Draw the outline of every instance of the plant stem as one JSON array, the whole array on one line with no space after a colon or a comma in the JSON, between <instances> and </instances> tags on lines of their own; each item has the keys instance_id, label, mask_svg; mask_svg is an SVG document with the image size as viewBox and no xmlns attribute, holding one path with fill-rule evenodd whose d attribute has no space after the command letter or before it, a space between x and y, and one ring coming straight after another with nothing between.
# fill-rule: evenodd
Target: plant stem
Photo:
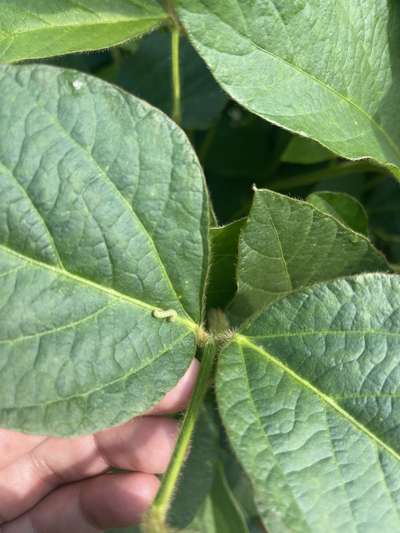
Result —
<instances>
[{"instance_id":1,"label":"plant stem","mask_svg":"<svg viewBox=\"0 0 400 533\"><path fill-rule=\"evenodd\" d=\"M332 167L325 168L312 172L301 174L287 178L281 178L267 184L269 188L278 191L283 191L293 188L305 186L317 183L322 180L345 175L352 172L362 173L363 172L377 172L381 171L378 167L374 167L371 163L363 161L356 161L354 162L342 163Z\"/></svg>"},{"instance_id":2,"label":"plant stem","mask_svg":"<svg viewBox=\"0 0 400 533\"><path fill-rule=\"evenodd\" d=\"M181 90L180 67L180 31L178 26L174 25L171 29L171 51L172 73L172 118L177 124L181 123L182 114L181 105Z\"/></svg>"},{"instance_id":3,"label":"plant stem","mask_svg":"<svg viewBox=\"0 0 400 533\"><path fill-rule=\"evenodd\" d=\"M150 518L149 523L166 526L167 515L172 502L177 483L186 459L190 446L196 422L200 413L204 398L209 386L211 376L214 366L214 362L217 349L217 345L213 339L210 339L204 347L200 370L198 378L191 400L190 404L184 416L180 432L175 449L166 473L163 478L161 486L150 511Z\"/></svg>"}]
</instances>

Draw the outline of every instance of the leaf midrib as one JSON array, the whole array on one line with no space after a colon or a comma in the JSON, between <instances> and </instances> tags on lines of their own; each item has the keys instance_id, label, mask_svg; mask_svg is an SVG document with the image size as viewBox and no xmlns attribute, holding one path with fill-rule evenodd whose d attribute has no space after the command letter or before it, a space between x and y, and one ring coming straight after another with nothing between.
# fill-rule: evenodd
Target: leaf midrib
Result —
<instances>
[{"instance_id":1,"label":"leaf midrib","mask_svg":"<svg viewBox=\"0 0 400 533\"><path fill-rule=\"evenodd\" d=\"M268 352L262 347L254 343L247 337L238 333L232 341L237 343L240 347L243 346L247 347L266 358L271 363L277 367L301 386L315 395L325 404L334 410L345 419L359 431L372 440L375 445L383 449L398 461L400 462L400 454L369 430L365 425L358 421L349 413L344 409L331 397L320 390L307 380L299 375L293 370L287 366L279 359Z\"/></svg>"},{"instance_id":2,"label":"leaf midrib","mask_svg":"<svg viewBox=\"0 0 400 533\"><path fill-rule=\"evenodd\" d=\"M380 131L391 147L399 159L396 165L400 165L400 148L394 140L378 122L365 110L358 104L322 80L318 78L298 65L262 47L256 43L247 35L240 32L237 28L230 26L238 35L248 41L254 48L267 55L284 64L303 75L333 94L340 100L341 99L358 111L361 115L365 116L376 129ZM382 160L375 159L385 165L389 162ZM224 24L228 24L215 13L212 14L221 19ZM223 85L230 85L227 83L223 83Z\"/></svg>"},{"instance_id":3,"label":"leaf midrib","mask_svg":"<svg viewBox=\"0 0 400 533\"><path fill-rule=\"evenodd\" d=\"M28 201L39 221L42 225L45 232L48 237L48 242L54 254L56 260L60 268L63 269L65 268L62 261L58 250L53 236L50 230L46 221L35 204L32 199L28 194L26 190L19 181L13 172L0 160L0 171L7 173L11 181L11 182L15 183L16 188L21 192L24 198Z\"/></svg>"},{"instance_id":4,"label":"leaf midrib","mask_svg":"<svg viewBox=\"0 0 400 533\"><path fill-rule=\"evenodd\" d=\"M98 17L99 20L101 20L99 13L75 0L67 0L68 3L73 7L84 12ZM52 25L47 20L35 13L29 10L25 7L18 7L16 11L24 12L33 18L35 18L48 25ZM135 7L147 8L146 0L142 1L134 0L128 0L129 4L133 5Z\"/></svg>"},{"instance_id":5,"label":"leaf midrib","mask_svg":"<svg viewBox=\"0 0 400 533\"><path fill-rule=\"evenodd\" d=\"M149 245L153 250L154 256L166 283L177 301L180 305L185 313L190 316L188 311L184 307L179 297L164 263L155 241L153 237L143 222L142 218L136 212L133 207L104 169L89 151L76 140L60 121L56 119L52 113L43 105L31 97L31 94L27 91L25 86L17 85L29 100L48 117L50 123L54 125L61 133L63 137L79 150L85 157L90 164L93 165L105 182L109 185L135 222L139 225L143 232ZM19 183L17 177L8 169L12 177ZM50 234L53 239L55 248L58 252L54 239L48 227L46 226ZM32 200L30 200L38 212L38 210ZM123 95L122 91L118 91Z\"/></svg>"},{"instance_id":6,"label":"leaf midrib","mask_svg":"<svg viewBox=\"0 0 400 533\"><path fill-rule=\"evenodd\" d=\"M185 333L176 338L172 343L164 348L154 357L139 367L132 369L124 374L108 382L84 392L62 397L56 400L49 400L49 401L36 404L26 404L13 407L5 408L0 407L0 411L9 411L40 407L41 408L45 408L50 405L67 402L74 399L87 397L97 392L101 391L122 381L125 380L147 368L158 360L181 341L190 335L190 331Z\"/></svg>"},{"instance_id":7,"label":"leaf midrib","mask_svg":"<svg viewBox=\"0 0 400 533\"><path fill-rule=\"evenodd\" d=\"M355 329L349 330L342 329L344 330L322 330L307 330L295 332L281 332L268 334L258 335L246 335L247 338L254 339L270 339L288 337L298 337L318 335L328 336L333 335L383 335L391 337L400 337L400 332L394 332L385 330L367 329L359 330Z\"/></svg>"},{"instance_id":8,"label":"leaf midrib","mask_svg":"<svg viewBox=\"0 0 400 533\"><path fill-rule=\"evenodd\" d=\"M28 340L40 338L73 328L80 326L85 323L95 319L103 313L108 310L112 308L114 304L106 304L105 306L101 307L95 311L79 319L62 325L54 328L41 331L37 333L6 339L0 339L0 346L6 344L14 344Z\"/></svg>"},{"instance_id":9,"label":"leaf midrib","mask_svg":"<svg viewBox=\"0 0 400 533\"><path fill-rule=\"evenodd\" d=\"M5 245L0 243L0 249L3 249L6 253L10 254L27 263L32 265L37 268L45 269L52 272L61 277L65 277L77 283L103 293L112 299L128 303L133 306L152 311L157 307L143 301L120 292L114 289L100 285L93 281L57 267L53 265L49 265L45 263L24 255L12 249ZM197 330L198 326L195 322L190 319L182 317L178 314L176 317L176 321L194 333Z\"/></svg>"},{"instance_id":10,"label":"leaf midrib","mask_svg":"<svg viewBox=\"0 0 400 533\"><path fill-rule=\"evenodd\" d=\"M269 449L272 453L272 446L270 441L270 437L267 433L261 419L260 415L259 410L256 405L252 392L250 384L249 376L247 367L245 363L245 356L243 348L239 343L239 348L241 357L243 362L244 369L243 376L246 381L246 387L248 391L249 395L249 399L253 407L259 428L262 434L264 434L268 442ZM300 507L289 484L287 483L285 474L280 462L281 461L276 460L275 463L281 473L286 486L292 497L292 502L296 507L299 513L308 527L308 530L311 531L310 529L303 511Z\"/></svg>"},{"instance_id":11,"label":"leaf midrib","mask_svg":"<svg viewBox=\"0 0 400 533\"><path fill-rule=\"evenodd\" d=\"M376 129L379 130L386 139L396 155L400 160L400 148L384 128L365 110L357 103L334 88L301 67L271 52L260 47L249 38L248 39L253 43L256 48L287 65L310 79L318 85L319 85L329 92L332 92L338 99L342 99L351 106L355 108L361 115L365 116Z\"/></svg>"},{"instance_id":12,"label":"leaf midrib","mask_svg":"<svg viewBox=\"0 0 400 533\"><path fill-rule=\"evenodd\" d=\"M22 35L28 35L50 30L56 32L60 30L66 30L71 31L74 29L88 29L92 27L98 28L100 26L111 26L125 24L127 25L138 22L144 22L159 21L160 23L168 18L165 16L150 16L148 17L142 17L135 19L123 18L125 19L114 19L107 21L79 24L47 24L42 27L29 30L17 31L7 33L3 31L1 32L4 36L1 40L5 41L9 39L13 39Z\"/></svg>"}]
</instances>

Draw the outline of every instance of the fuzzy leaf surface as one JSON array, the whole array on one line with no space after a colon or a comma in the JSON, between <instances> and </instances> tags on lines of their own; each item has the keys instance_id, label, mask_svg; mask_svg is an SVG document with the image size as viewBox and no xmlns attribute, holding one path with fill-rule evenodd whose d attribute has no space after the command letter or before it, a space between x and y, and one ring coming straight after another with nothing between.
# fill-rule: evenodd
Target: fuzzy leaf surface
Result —
<instances>
[{"instance_id":1,"label":"fuzzy leaf surface","mask_svg":"<svg viewBox=\"0 0 400 533\"><path fill-rule=\"evenodd\" d=\"M0 306L0 373L3 383L0 392L0 426L38 433L71 434L89 432L121 422L147 409L175 384L185 371L195 351L194 329L201 320L204 282L208 259L208 204L201 169L186 137L167 117L150 106L102 81L80 73L46 66L0 67ZM178 315L175 321L153 318L152 311L156 308L174 310Z\"/></svg>"},{"instance_id":2,"label":"fuzzy leaf surface","mask_svg":"<svg viewBox=\"0 0 400 533\"><path fill-rule=\"evenodd\" d=\"M178 0L178 13L195 46L227 93L249 110L276 124L317 141L332 151L350 159L369 157L386 166L400 178L400 103L397 89L400 77L400 3L389 0L365 0L361 2L302 0L287 2L280 0L260 0L249 2L238 0Z\"/></svg>"},{"instance_id":3,"label":"fuzzy leaf surface","mask_svg":"<svg viewBox=\"0 0 400 533\"><path fill-rule=\"evenodd\" d=\"M210 308L219 308L223 309L232 298L236 289L236 275L235 268L237 260L238 243L240 231L245 221L244 219L240 219L224 226L210 228L211 254L211 261L207 287L207 306Z\"/></svg>"},{"instance_id":4,"label":"fuzzy leaf surface","mask_svg":"<svg viewBox=\"0 0 400 533\"><path fill-rule=\"evenodd\" d=\"M243 513L230 488L226 479L222 466L218 465L211 492L207 499L192 523L187 530L188 533L249 533Z\"/></svg>"},{"instance_id":5,"label":"fuzzy leaf surface","mask_svg":"<svg viewBox=\"0 0 400 533\"><path fill-rule=\"evenodd\" d=\"M232 445L254 487L257 506L266 528L272 533L286 531L305 533L376 531L387 533L400 529L400 409L400 276L384 274L367 274L319 284L293 294L271 305L246 324L221 355L217 372L217 396L220 411Z\"/></svg>"},{"instance_id":6,"label":"fuzzy leaf surface","mask_svg":"<svg viewBox=\"0 0 400 533\"><path fill-rule=\"evenodd\" d=\"M93 50L109 47L154 29L167 19L167 15L156 0L91 0L26 0L8 0L1 3L0 16L0 63L9 63L22 60L49 57L74 52Z\"/></svg>"},{"instance_id":7,"label":"fuzzy leaf surface","mask_svg":"<svg viewBox=\"0 0 400 533\"><path fill-rule=\"evenodd\" d=\"M355 198L347 193L327 191L311 193L307 198L307 201L322 211L332 216L342 222L356 232L366 235L368 235L368 215L363 205Z\"/></svg>"},{"instance_id":8,"label":"fuzzy leaf surface","mask_svg":"<svg viewBox=\"0 0 400 533\"><path fill-rule=\"evenodd\" d=\"M239 254L237 272L238 290L229 308L229 315L235 324L247 318L262 307L295 290L317 282L351 274L366 272L388 271L389 267L383 255L375 249L368 239L352 230L331 216L317 209L309 203L297 200L266 190L257 190L251 210L239 240Z\"/></svg>"}]
</instances>

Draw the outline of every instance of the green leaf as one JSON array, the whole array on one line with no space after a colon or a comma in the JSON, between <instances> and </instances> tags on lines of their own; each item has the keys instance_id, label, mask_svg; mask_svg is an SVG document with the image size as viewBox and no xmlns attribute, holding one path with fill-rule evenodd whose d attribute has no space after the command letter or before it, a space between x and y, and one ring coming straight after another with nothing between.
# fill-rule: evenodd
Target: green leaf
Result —
<instances>
[{"instance_id":1,"label":"green leaf","mask_svg":"<svg viewBox=\"0 0 400 533\"><path fill-rule=\"evenodd\" d=\"M174 529L185 529L190 524L199 508L203 503L212 486L214 478L219 447L219 433L218 428L213 417L213 413L204 408L197 422L189 455L183 469L182 476L179 482L172 506L168 514L168 524Z\"/></svg>"},{"instance_id":2,"label":"green leaf","mask_svg":"<svg viewBox=\"0 0 400 533\"><path fill-rule=\"evenodd\" d=\"M363 234L367 236L368 232L368 216L364 207L357 199L345 193L332 192L328 191L322 191L317 193L313 193L307 197L307 201L323 212L329 214L343 223L356 232Z\"/></svg>"},{"instance_id":3,"label":"green leaf","mask_svg":"<svg viewBox=\"0 0 400 533\"><path fill-rule=\"evenodd\" d=\"M210 228L211 252L211 261L207 287L207 307L212 308L224 308L232 298L236 289L236 267L238 248L239 234L246 220L242 219L225 226Z\"/></svg>"},{"instance_id":4,"label":"green leaf","mask_svg":"<svg viewBox=\"0 0 400 533\"><path fill-rule=\"evenodd\" d=\"M266 305L296 289L321 281L352 274L365 272L388 271L389 267L383 255L374 248L367 238L354 232L331 216L321 212L309 203L297 200L266 190L256 190L253 205L241 235L239 243L239 256L237 274L238 290L229 308L229 313L234 323L238 323Z\"/></svg>"},{"instance_id":5,"label":"green leaf","mask_svg":"<svg viewBox=\"0 0 400 533\"><path fill-rule=\"evenodd\" d=\"M234 497L237 502L240 502L240 506L249 527L258 520L258 512L254 500L254 491L251 482L230 446L228 446L224 456L224 471L228 484L232 491Z\"/></svg>"},{"instance_id":6,"label":"green leaf","mask_svg":"<svg viewBox=\"0 0 400 533\"><path fill-rule=\"evenodd\" d=\"M369 0L345 3L337 0L287 2L275 0L262 0L244 3L237 0L178 0L178 13L193 43L225 90L236 100L251 111L278 125L317 141L330 150L350 159L371 157L400 177L400 103L397 88L400 77L400 4L396 2Z\"/></svg>"},{"instance_id":7,"label":"green leaf","mask_svg":"<svg viewBox=\"0 0 400 533\"><path fill-rule=\"evenodd\" d=\"M221 533L248 533L248 531L243 514L228 485L222 466L220 465L217 471L213 485L211 495L213 506L213 511L216 528L216 532Z\"/></svg>"},{"instance_id":8,"label":"green leaf","mask_svg":"<svg viewBox=\"0 0 400 533\"><path fill-rule=\"evenodd\" d=\"M25 431L65 435L89 432L116 424L146 410L166 393L183 374L194 354L196 324L202 320L203 289L208 260L208 203L201 170L187 138L166 116L139 100L95 78L76 72L44 66L0 67L0 299L1 305L0 338L0 373L3 384L0 390L0 425ZM172 309L178 314L175 322L152 317L153 308Z\"/></svg>"},{"instance_id":9,"label":"green leaf","mask_svg":"<svg viewBox=\"0 0 400 533\"><path fill-rule=\"evenodd\" d=\"M282 157L282 162L302 164L313 164L327 161L335 158L334 154L319 144L307 138L297 136L293 136L286 149Z\"/></svg>"},{"instance_id":10,"label":"green leaf","mask_svg":"<svg viewBox=\"0 0 400 533\"><path fill-rule=\"evenodd\" d=\"M9 63L27 59L43 58L72 52L94 50L112 46L154 29L168 18L157 0L112 0L80 0L78 4L75 0L10 0L2 2L0 14L0 63Z\"/></svg>"},{"instance_id":11,"label":"green leaf","mask_svg":"<svg viewBox=\"0 0 400 533\"><path fill-rule=\"evenodd\" d=\"M205 501L198 513L193 521L187 529L187 533L218 533L215 528L215 522L213 512L213 508L212 501L210 496L208 496Z\"/></svg>"},{"instance_id":12,"label":"green leaf","mask_svg":"<svg viewBox=\"0 0 400 533\"><path fill-rule=\"evenodd\" d=\"M217 375L217 395L220 411L231 442L254 486L258 509L269 532L344 532L371 531L392 532L400 529L400 500L399 496L400 454L399 438L400 416L399 402L400 342L400 277L395 275L369 274L323 283L293 294L271 305L246 325L221 354Z\"/></svg>"},{"instance_id":13,"label":"green leaf","mask_svg":"<svg viewBox=\"0 0 400 533\"><path fill-rule=\"evenodd\" d=\"M237 502L228 485L222 466L219 464L210 495L206 501L202 510L188 529L190 532L203 533L248 533L248 529L242 512Z\"/></svg>"},{"instance_id":14,"label":"green leaf","mask_svg":"<svg viewBox=\"0 0 400 533\"><path fill-rule=\"evenodd\" d=\"M117 83L130 92L154 105L170 115L173 107L171 85L171 38L168 32L157 32L146 37L141 41L137 51L121 63ZM212 77L204 62L193 48L186 38L182 37L180 43L180 68L181 80L182 127L189 129L208 129L220 114L227 101L227 97Z\"/></svg>"}]
</instances>

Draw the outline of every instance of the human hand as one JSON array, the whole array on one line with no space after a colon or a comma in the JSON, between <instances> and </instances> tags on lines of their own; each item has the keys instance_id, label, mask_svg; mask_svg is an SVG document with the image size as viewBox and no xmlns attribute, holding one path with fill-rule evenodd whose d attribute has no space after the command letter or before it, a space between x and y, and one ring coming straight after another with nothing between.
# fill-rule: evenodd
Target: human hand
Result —
<instances>
[{"instance_id":1,"label":"human hand","mask_svg":"<svg viewBox=\"0 0 400 533\"><path fill-rule=\"evenodd\" d=\"M160 416L182 410L188 403L198 371L198 361L193 361L186 374L161 402L144 416L133 419L123 425L88 436L66 439L27 435L7 430L0 430L0 533L95 533L111 527L124 527L140 521L141 516L150 506L160 484L156 475L165 471L174 448L178 431L178 423L171 419ZM131 471L127 473L110 474L106 472L112 467Z\"/></svg>"}]
</instances>

